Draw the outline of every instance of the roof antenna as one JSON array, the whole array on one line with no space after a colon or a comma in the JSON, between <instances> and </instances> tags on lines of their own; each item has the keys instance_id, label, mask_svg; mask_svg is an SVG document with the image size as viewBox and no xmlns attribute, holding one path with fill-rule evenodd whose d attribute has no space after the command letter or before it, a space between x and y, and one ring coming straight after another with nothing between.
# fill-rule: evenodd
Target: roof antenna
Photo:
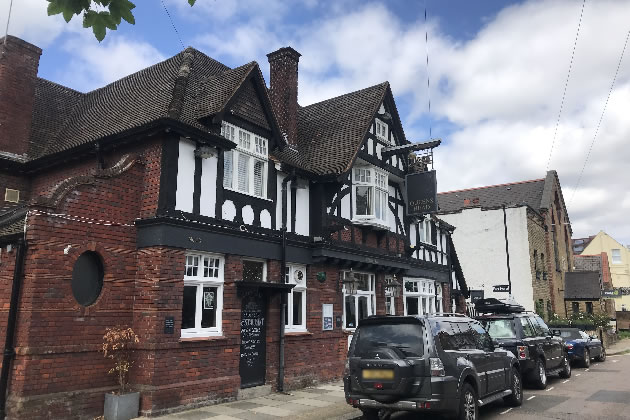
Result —
<instances>
[{"instance_id":1,"label":"roof antenna","mask_svg":"<svg viewBox=\"0 0 630 420\"><path fill-rule=\"evenodd\" d=\"M9 24L11 15L12 7L13 0L10 0L9 13L8 11L7 22L6 27L4 40L3 47L3 56L6 48L8 35Z\"/></svg>"}]
</instances>

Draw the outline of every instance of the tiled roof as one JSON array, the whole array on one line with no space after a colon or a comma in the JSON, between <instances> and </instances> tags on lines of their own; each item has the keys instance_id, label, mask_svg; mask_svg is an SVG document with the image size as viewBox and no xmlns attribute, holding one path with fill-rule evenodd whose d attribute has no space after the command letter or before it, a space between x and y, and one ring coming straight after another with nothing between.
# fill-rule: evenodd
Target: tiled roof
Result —
<instances>
[{"instance_id":1,"label":"tiled roof","mask_svg":"<svg viewBox=\"0 0 630 420\"><path fill-rule=\"evenodd\" d=\"M600 273L596 271L574 271L565 273L565 300L575 300L579 299L598 300L601 296Z\"/></svg>"},{"instance_id":2,"label":"tiled roof","mask_svg":"<svg viewBox=\"0 0 630 420\"><path fill-rule=\"evenodd\" d=\"M175 56L116 81L102 88L86 93L81 93L42 79L38 80L31 135L31 159L58 152L150 123L163 118L172 118L204 131L209 132L198 120L219 111L240 85L249 72L258 66L253 62L233 70L193 48L188 48Z\"/></svg>"},{"instance_id":3,"label":"tiled roof","mask_svg":"<svg viewBox=\"0 0 630 420\"><path fill-rule=\"evenodd\" d=\"M455 212L467 207L495 208L504 205L508 206L523 205L527 205L536 210L540 209L543 192L545 185L545 179L534 180L469 189L446 192L438 194L438 198L439 212Z\"/></svg>"},{"instance_id":4,"label":"tiled roof","mask_svg":"<svg viewBox=\"0 0 630 420\"><path fill-rule=\"evenodd\" d=\"M298 144L275 154L277 158L290 164L319 175L340 174L348 170L369 128L370 123L385 97L389 84L385 82L380 84L310 105L298 108Z\"/></svg>"},{"instance_id":5,"label":"tiled roof","mask_svg":"<svg viewBox=\"0 0 630 420\"><path fill-rule=\"evenodd\" d=\"M21 207L15 208L0 215L0 238L11 235L21 233L24 231L25 216L27 211L26 207L22 206Z\"/></svg>"}]
</instances>

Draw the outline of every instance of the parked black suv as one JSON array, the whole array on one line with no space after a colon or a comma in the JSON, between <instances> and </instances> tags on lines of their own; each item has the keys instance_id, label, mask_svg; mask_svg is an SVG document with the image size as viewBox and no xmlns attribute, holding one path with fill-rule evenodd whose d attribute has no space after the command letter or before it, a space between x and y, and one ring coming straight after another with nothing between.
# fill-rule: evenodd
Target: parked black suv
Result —
<instances>
[{"instance_id":1,"label":"parked black suv","mask_svg":"<svg viewBox=\"0 0 630 420\"><path fill-rule=\"evenodd\" d=\"M562 339L552 333L541 317L534 313L525 311L523 307L512 302L507 302L492 298L476 301L475 306L478 313L476 317L483 325L497 345L514 353L520 361L521 372L524 378L536 388L543 389L547 386L547 375L558 374L563 378L569 378L571 374L571 368L565 346Z\"/></svg>"},{"instance_id":2,"label":"parked black suv","mask_svg":"<svg viewBox=\"0 0 630 420\"><path fill-rule=\"evenodd\" d=\"M429 415L438 413L454 415L461 419L478 419L478 407L503 397L509 405L518 406L522 404L522 384L518 361L512 353L503 349L495 349L491 339L479 322L459 314L437 314L417 316L375 316L361 320L351 342L344 377L345 396L348 403L361 409L365 419L378 419L380 411L415 411Z\"/></svg>"}]
</instances>

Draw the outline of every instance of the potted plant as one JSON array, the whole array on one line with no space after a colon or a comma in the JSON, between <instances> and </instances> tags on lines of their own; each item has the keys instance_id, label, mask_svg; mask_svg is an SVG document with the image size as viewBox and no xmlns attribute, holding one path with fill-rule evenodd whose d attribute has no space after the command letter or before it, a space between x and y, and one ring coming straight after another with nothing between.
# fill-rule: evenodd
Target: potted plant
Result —
<instances>
[{"instance_id":1,"label":"potted plant","mask_svg":"<svg viewBox=\"0 0 630 420\"><path fill-rule=\"evenodd\" d=\"M103 345L102 349L104 357L114 360L114 365L109 371L110 374L117 374L119 387L118 391L105 394L104 411L104 420L128 420L138 417L140 392L128 392L128 373L130 368L133 363L131 359L134 344L139 342L138 337L131 328L120 327L106 328L106 333L103 338Z\"/></svg>"}]
</instances>

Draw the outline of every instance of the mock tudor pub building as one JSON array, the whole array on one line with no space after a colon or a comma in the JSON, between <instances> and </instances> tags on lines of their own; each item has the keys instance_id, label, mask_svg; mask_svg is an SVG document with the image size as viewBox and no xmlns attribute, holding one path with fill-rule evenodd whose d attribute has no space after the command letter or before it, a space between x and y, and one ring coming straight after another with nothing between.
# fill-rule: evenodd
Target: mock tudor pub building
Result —
<instances>
[{"instance_id":1,"label":"mock tudor pub building","mask_svg":"<svg viewBox=\"0 0 630 420\"><path fill-rule=\"evenodd\" d=\"M299 53L287 46L269 54L270 85L268 89L256 61L232 69L192 48L99 89L84 94L37 76L40 48L9 35L0 62L0 178L3 197L0 220L0 342L5 345L0 384L0 411L9 418L92 418L102 413L104 394L115 389L115 377L107 374L111 362L100 352L105 327L130 326L139 336L130 373L130 386L141 393L140 414L149 416L237 398L242 389L259 386L286 390L341 377L350 337L361 319L374 314L416 314L454 310L468 292L451 240L453 227L433 216L408 211L409 174L436 175L427 169L435 142L420 144L407 141L388 82L303 107L297 103Z\"/></svg>"}]
</instances>

